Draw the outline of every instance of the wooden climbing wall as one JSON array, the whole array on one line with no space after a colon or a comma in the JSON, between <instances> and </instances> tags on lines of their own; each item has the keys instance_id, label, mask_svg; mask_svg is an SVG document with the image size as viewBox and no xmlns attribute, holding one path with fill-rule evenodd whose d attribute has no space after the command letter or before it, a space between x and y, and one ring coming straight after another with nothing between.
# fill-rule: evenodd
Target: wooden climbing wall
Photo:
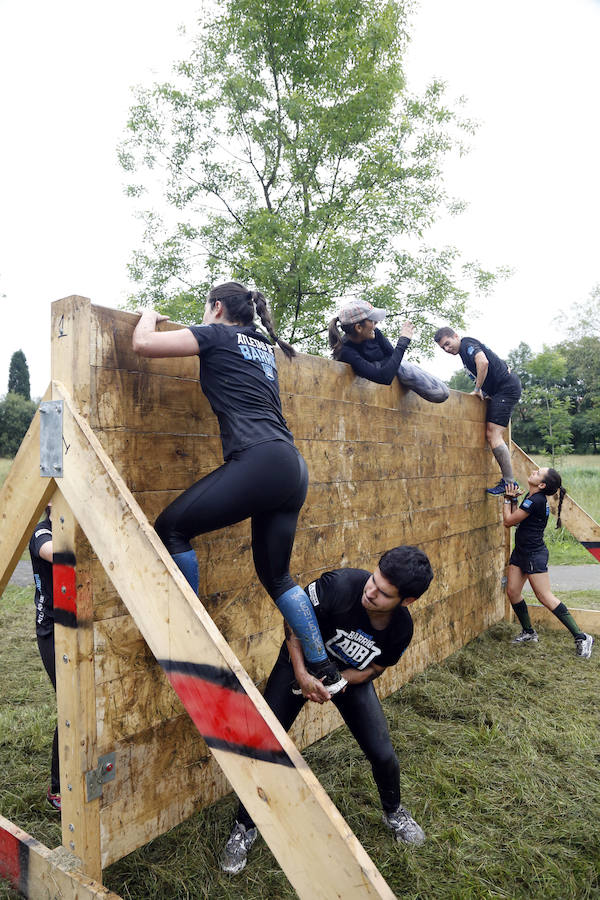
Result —
<instances>
[{"instance_id":1,"label":"wooden climbing wall","mask_svg":"<svg viewBox=\"0 0 600 900\"><path fill-rule=\"evenodd\" d=\"M505 598L501 583L506 560L506 534L501 522L500 500L485 494L484 487L497 479L497 467L484 439L484 406L476 397L453 392L446 404L431 405L397 385L380 386L355 377L347 365L304 355L290 362L277 353L283 412L310 469L310 490L300 519L291 569L302 585L328 569L346 566L373 568L384 551L400 543L417 544L429 554L436 576L426 595L410 608L415 622L414 641L400 663L377 682L380 695L388 695L419 670L446 657L505 615ZM91 615L78 629L88 628L93 653L81 659L81 667L90 666L91 702L96 714L87 737L99 756L116 751L116 778L104 785L100 808L101 855L103 868L228 792L228 783L171 688L81 532L76 543L78 592L87 598ZM130 348L136 315L90 305L89 331L82 332L74 393L81 410L151 522L185 488L223 462L217 423L198 384L198 359L152 360L139 358ZM200 566L200 598L252 679L262 686L283 638L282 618L256 578L251 558L249 522L195 540ZM339 725L335 707L310 705L299 718L292 734L299 747L305 747Z\"/></svg>"}]
</instances>

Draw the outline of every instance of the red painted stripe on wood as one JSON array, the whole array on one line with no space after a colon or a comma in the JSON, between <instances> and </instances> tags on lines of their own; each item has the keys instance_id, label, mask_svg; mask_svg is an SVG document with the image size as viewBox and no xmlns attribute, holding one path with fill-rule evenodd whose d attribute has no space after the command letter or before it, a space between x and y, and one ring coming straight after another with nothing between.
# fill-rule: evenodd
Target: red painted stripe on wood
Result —
<instances>
[{"instance_id":1,"label":"red painted stripe on wood","mask_svg":"<svg viewBox=\"0 0 600 900\"><path fill-rule=\"evenodd\" d=\"M203 737L217 739L235 747L240 746L268 752L284 753L281 745L257 711L247 694L232 690L201 679L171 671L168 676L171 683L197 728Z\"/></svg>"},{"instance_id":2,"label":"red painted stripe on wood","mask_svg":"<svg viewBox=\"0 0 600 900\"><path fill-rule=\"evenodd\" d=\"M53 566L53 595L54 607L76 615L77 609L76 575L74 567L55 564Z\"/></svg>"},{"instance_id":3,"label":"red painted stripe on wood","mask_svg":"<svg viewBox=\"0 0 600 900\"><path fill-rule=\"evenodd\" d=\"M20 868L19 849L20 843L16 837L4 829L0 827L0 877L9 881L18 891L20 883Z\"/></svg>"},{"instance_id":4,"label":"red painted stripe on wood","mask_svg":"<svg viewBox=\"0 0 600 900\"><path fill-rule=\"evenodd\" d=\"M594 558L600 562L600 546L587 546L586 548L591 554Z\"/></svg>"}]
</instances>

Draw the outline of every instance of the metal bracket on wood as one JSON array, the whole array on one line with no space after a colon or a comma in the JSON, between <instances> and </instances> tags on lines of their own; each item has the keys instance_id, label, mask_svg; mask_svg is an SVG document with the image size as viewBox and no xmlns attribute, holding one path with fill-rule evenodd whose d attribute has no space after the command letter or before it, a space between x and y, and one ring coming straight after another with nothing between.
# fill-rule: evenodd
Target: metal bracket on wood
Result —
<instances>
[{"instance_id":1,"label":"metal bracket on wood","mask_svg":"<svg viewBox=\"0 0 600 900\"><path fill-rule=\"evenodd\" d=\"M102 788L103 784L114 779L116 774L116 752L110 753L98 758L98 765L96 769L91 770L86 773L86 800L89 802L98 798L102 795Z\"/></svg>"},{"instance_id":2,"label":"metal bracket on wood","mask_svg":"<svg viewBox=\"0 0 600 900\"><path fill-rule=\"evenodd\" d=\"M53 400L40 403L40 476L50 478L59 478L63 476L63 400Z\"/></svg>"}]
</instances>

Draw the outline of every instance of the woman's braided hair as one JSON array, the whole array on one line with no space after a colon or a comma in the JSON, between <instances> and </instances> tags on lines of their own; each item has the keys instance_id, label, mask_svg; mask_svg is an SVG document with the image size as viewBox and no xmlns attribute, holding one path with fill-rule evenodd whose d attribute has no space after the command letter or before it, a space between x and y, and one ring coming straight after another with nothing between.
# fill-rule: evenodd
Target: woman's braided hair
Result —
<instances>
[{"instance_id":1,"label":"woman's braided hair","mask_svg":"<svg viewBox=\"0 0 600 900\"><path fill-rule=\"evenodd\" d=\"M227 317L231 322L238 322L243 325L251 325L257 315L265 329L274 343L278 344L287 358L296 357L296 351L290 344L277 337L266 299L261 292L249 290L245 285L232 281L215 286L209 291L208 300L212 307L218 299L226 309Z\"/></svg>"},{"instance_id":2,"label":"woman's braided hair","mask_svg":"<svg viewBox=\"0 0 600 900\"><path fill-rule=\"evenodd\" d=\"M566 490L562 485L562 480L560 475L554 468L548 468L546 475L544 479L545 486L542 490L542 493L547 496L553 496L558 490L559 496L557 515L557 521L556 528L561 528L561 511L564 498L566 494Z\"/></svg>"}]
</instances>

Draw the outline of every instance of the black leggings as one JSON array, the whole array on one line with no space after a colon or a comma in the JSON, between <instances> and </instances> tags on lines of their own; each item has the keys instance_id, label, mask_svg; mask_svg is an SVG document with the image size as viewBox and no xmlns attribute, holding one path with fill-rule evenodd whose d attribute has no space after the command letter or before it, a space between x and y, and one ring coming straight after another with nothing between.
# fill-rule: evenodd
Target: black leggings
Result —
<instances>
[{"instance_id":1,"label":"black leggings","mask_svg":"<svg viewBox=\"0 0 600 900\"><path fill-rule=\"evenodd\" d=\"M274 601L296 584L288 572L299 512L305 500L308 486L308 474L305 462L295 446L281 439L263 443L235 453L220 467L190 487L162 512L156 521L155 529L171 555L191 550L190 539L198 535L231 525L250 517L252 526L252 550L257 576Z\"/></svg>"},{"instance_id":2,"label":"black leggings","mask_svg":"<svg viewBox=\"0 0 600 900\"><path fill-rule=\"evenodd\" d=\"M56 693L55 647L54 640L54 635L52 632L50 635L44 636L37 635L37 641L40 654L44 667L52 683L53 687ZM58 729L56 726L53 739L51 765L51 792L55 794L60 793L59 763L58 746Z\"/></svg>"},{"instance_id":3,"label":"black leggings","mask_svg":"<svg viewBox=\"0 0 600 900\"><path fill-rule=\"evenodd\" d=\"M371 681L356 685L349 685L343 693L339 693L332 698L346 724L370 763L383 808L388 813L396 810L400 803L399 761L392 745L386 718ZM286 731L290 728L306 701L302 696L294 695L291 690L294 674L292 664L281 653L270 675L265 689L264 698ZM248 828L255 825L244 806L240 802L236 819Z\"/></svg>"}]
</instances>

